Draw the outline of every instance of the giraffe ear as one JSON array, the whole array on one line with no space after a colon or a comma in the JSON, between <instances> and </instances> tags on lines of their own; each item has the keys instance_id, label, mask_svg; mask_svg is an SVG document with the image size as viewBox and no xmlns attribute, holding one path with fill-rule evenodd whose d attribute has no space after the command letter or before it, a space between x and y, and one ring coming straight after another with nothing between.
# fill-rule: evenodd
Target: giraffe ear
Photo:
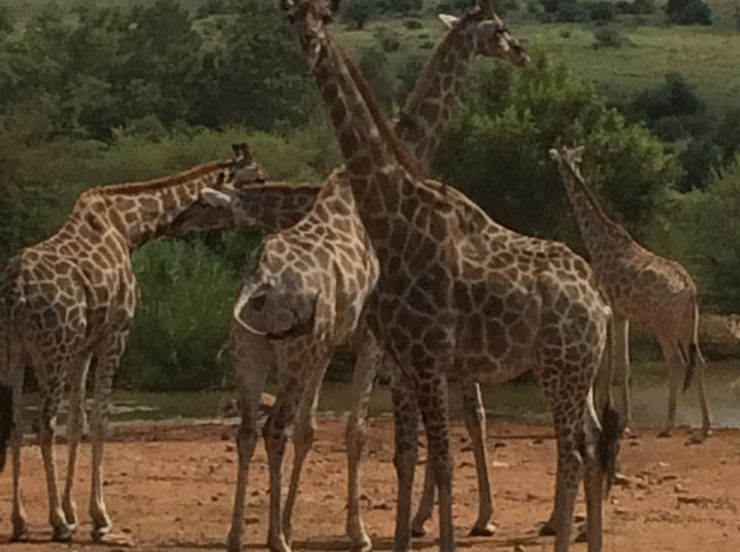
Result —
<instances>
[{"instance_id":1,"label":"giraffe ear","mask_svg":"<svg viewBox=\"0 0 740 552\"><path fill-rule=\"evenodd\" d=\"M230 208L232 199L230 195L214 189L212 188L206 188L202 190L201 195L202 199L211 207L226 207Z\"/></svg>"},{"instance_id":2,"label":"giraffe ear","mask_svg":"<svg viewBox=\"0 0 740 552\"><path fill-rule=\"evenodd\" d=\"M557 149L553 148L548 151L550 158L556 162L560 162L561 158L560 154Z\"/></svg>"},{"instance_id":3,"label":"giraffe ear","mask_svg":"<svg viewBox=\"0 0 740 552\"><path fill-rule=\"evenodd\" d=\"M585 145L581 145L571 150L570 154L570 158L573 163L582 163L583 155L585 151Z\"/></svg>"},{"instance_id":4,"label":"giraffe ear","mask_svg":"<svg viewBox=\"0 0 740 552\"><path fill-rule=\"evenodd\" d=\"M449 29L455 28L460 22L460 18L452 15L444 14L439 14L438 17L443 24Z\"/></svg>"}]
</instances>

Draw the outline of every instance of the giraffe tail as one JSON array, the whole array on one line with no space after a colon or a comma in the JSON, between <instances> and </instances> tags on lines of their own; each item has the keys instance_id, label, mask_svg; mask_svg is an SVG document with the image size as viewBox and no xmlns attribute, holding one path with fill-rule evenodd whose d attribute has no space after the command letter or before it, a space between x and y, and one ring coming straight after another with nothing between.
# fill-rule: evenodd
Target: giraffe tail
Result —
<instances>
[{"instance_id":1,"label":"giraffe tail","mask_svg":"<svg viewBox=\"0 0 740 552\"><path fill-rule=\"evenodd\" d=\"M698 308L695 303L693 310L691 324L692 336L686 352L683 346L679 345L679 350L686 365L686 369L683 387L683 393L688 390L692 382L696 370L699 365L704 363L704 359L699 347L698 332L698 325L699 317Z\"/></svg>"},{"instance_id":2,"label":"giraffe tail","mask_svg":"<svg viewBox=\"0 0 740 552\"><path fill-rule=\"evenodd\" d=\"M599 459L605 478L605 489L604 498L606 499L609 494L616 476L617 466L617 460L620 448L620 442L622 435L621 425L619 412L613 408L611 404L607 402L604 408L601 421L601 430L598 445L598 451Z\"/></svg>"}]
</instances>

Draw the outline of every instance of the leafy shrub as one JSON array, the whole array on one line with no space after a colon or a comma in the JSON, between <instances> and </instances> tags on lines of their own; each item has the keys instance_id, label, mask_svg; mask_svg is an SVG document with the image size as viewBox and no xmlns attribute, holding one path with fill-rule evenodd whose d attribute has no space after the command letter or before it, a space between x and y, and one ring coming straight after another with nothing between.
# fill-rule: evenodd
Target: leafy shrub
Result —
<instances>
[{"instance_id":1,"label":"leafy shrub","mask_svg":"<svg viewBox=\"0 0 740 552\"><path fill-rule=\"evenodd\" d=\"M546 152L558 140L567 144L585 144L587 149L585 170L589 183L602 200L605 208L626 224L637 236L641 236L657 205L661 202L667 186L678 174L675 159L665 154L662 144L640 125L627 123L621 114L607 107L591 86L576 78L563 65L554 65L541 56L522 70L503 64L477 71L465 91L462 107L445 137L434 165L435 169L445 181L459 185L497 220L508 227L527 234L554 237L579 244L580 239L558 175Z\"/></svg>"},{"instance_id":2,"label":"leafy shrub","mask_svg":"<svg viewBox=\"0 0 740 552\"><path fill-rule=\"evenodd\" d=\"M643 120L649 128L655 129L660 120L669 117L679 117L686 121L686 117L704 113L705 106L698 96L693 86L689 84L683 75L679 73L667 73L663 85L653 89L642 92L627 106L626 111L631 118Z\"/></svg>"},{"instance_id":3,"label":"leafy shrub","mask_svg":"<svg viewBox=\"0 0 740 552\"><path fill-rule=\"evenodd\" d=\"M668 0L665 9L667 15L670 22L682 25L691 25L695 24L706 25L711 25L711 7L702 0Z\"/></svg>"},{"instance_id":4,"label":"leafy shrub","mask_svg":"<svg viewBox=\"0 0 740 552\"><path fill-rule=\"evenodd\" d=\"M374 32L374 36L377 41L385 52L395 52L401 47L401 35L396 31L385 26L378 26Z\"/></svg>"},{"instance_id":5,"label":"leafy shrub","mask_svg":"<svg viewBox=\"0 0 740 552\"><path fill-rule=\"evenodd\" d=\"M417 30L422 28L423 24L417 19L406 19L403 21L403 25L406 29L411 30Z\"/></svg>"},{"instance_id":6,"label":"leafy shrub","mask_svg":"<svg viewBox=\"0 0 740 552\"><path fill-rule=\"evenodd\" d=\"M346 3L341 15L342 19L352 25L355 29L360 30L364 28L367 22L376 17L380 11L380 6L378 0L363 0Z\"/></svg>"},{"instance_id":7,"label":"leafy shrub","mask_svg":"<svg viewBox=\"0 0 740 552\"><path fill-rule=\"evenodd\" d=\"M625 38L622 32L617 27L603 27L594 31L594 38L595 40L593 44L594 49L609 48L620 48L625 42Z\"/></svg>"},{"instance_id":8,"label":"leafy shrub","mask_svg":"<svg viewBox=\"0 0 740 552\"><path fill-rule=\"evenodd\" d=\"M603 1L587 3L586 7L588 9L590 20L598 24L604 24L613 21L616 16L616 9L614 4L608 1L601 0Z\"/></svg>"},{"instance_id":9,"label":"leafy shrub","mask_svg":"<svg viewBox=\"0 0 740 552\"><path fill-rule=\"evenodd\" d=\"M134 268L142 288L142 295L132 327L129 350L120 376L130 386L149 391L197 390L221 384L228 373L227 355L222 352L227 342L230 313L239 282L238 274L224 266L222 260L198 241L170 241L160 240L145 246L134 258Z\"/></svg>"}]
</instances>

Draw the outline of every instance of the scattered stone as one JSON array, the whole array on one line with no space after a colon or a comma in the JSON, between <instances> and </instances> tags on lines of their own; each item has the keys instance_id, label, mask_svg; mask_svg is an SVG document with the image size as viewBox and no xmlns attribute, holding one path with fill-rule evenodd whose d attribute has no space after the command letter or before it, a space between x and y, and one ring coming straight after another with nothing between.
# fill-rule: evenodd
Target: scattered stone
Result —
<instances>
[{"instance_id":1,"label":"scattered stone","mask_svg":"<svg viewBox=\"0 0 740 552\"><path fill-rule=\"evenodd\" d=\"M387 511L391 510L391 506L386 503L385 501L381 501L372 505L372 509L375 510L382 510Z\"/></svg>"},{"instance_id":2,"label":"scattered stone","mask_svg":"<svg viewBox=\"0 0 740 552\"><path fill-rule=\"evenodd\" d=\"M259 496L261 493L261 491L257 489L256 489L251 492L251 496Z\"/></svg>"},{"instance_id":3,"label":"scattered stone","mask_svg":"<svg viewBox=\"0 0 740 552\"><path fill-rule=\"evenodd\" d=\"M504 469L512 467L508 463L494 460L492 463L492 467L495 468L500 468Z\"/></svg>"},{"instance_id":4,"label":"scattered stone","mask_svg":"<svg viewBox=\"0 0 740 552\"><path fill-rule=\"evenodd\" d=\"M133 533L133 530L130 528L124 527L126 528L122 528L121 532L125 534L129 535Z\"/></svg>"},{"instance_id":5,"label":"scattered stone","mask_svg":"<svg viewBox=\"0 0 740 552\"><path fill-rule=\"evenodd\" d=\"M629 441L629 446L634 447L640 446L641 445L641 441L634 439Z\"/></svg>"},{"instance_id":6,"label":"scattered stone","mask_svg":"<svg viewBox=\"0 0 740 552\"><path fill-rule=\"evenodd\" d=\"M629 478L623 474L618 472L615 475L613 483L616 486L623 487L627 488L633 485L634 482Z\"/></svg>"},{"instance_id":7,"label":"scattered stone","mask_svg":"<svg viewBox=\"0 0 740 552\"><path fill-rule=\"evenodd\" d=\"M694 505L699 506L706 505L712 502L712 500L708 498L704 497L696 496L678 496L677 498L679 505L681 504Z\"/></svg>"},{"instance_id":8,"label":"scattered stone","mask_svg":"<svg viewBox=\"0 0 740 552\"><path fill-rule=\"evenodd\" d=\"M235 452L235 445L233 444L227 444L226 447L226 452Z\"/></svg>"},{"instance_id":9,"label":"scattered stone","mask_svg":"<svg viewBox=\"0 0 740 552\"><path fill-rule=\"evenodd\" d=\"M622 507L618 507L614 509L614 512L615 514L623 516L628 514L628 510L626 508Z\"/></svg>"},{"instance_id":10,"label":"scattered stone","mask_svg":"<svg viewBox=\"0 0 740 552\"><path fill-rule=\"evenodd\" d=\"M217 502L219 499L219 497L215 495L211 496L211 501L213 502Z\"/></svg>"},{"instance_id":11,"label":"scattered stone","mask_svg":"<svg viewBox=\"0 0 740 552\"><path fill-rule=\"evenodd\" d=\"M679 483L677 483L674 488L674 492L677 494L684 494L688 493L688 490Z\"/></svg>"},{"instance_id":12,"label":"scattered stone","mask_svg":"<svg viewBox=\"0 0 740 552\"><path fill-rule=\"evenodd\" d=\"M666 468L670 466L670 464L662 461L659 461L657 464L658 467L662 468Z\"/></svg>"},{"instance_id":13,"label":"scattered stone","mask_svg":"<svg viewBox=\"0 0 740 552\"><path fill-rule=\"evenodd\" d=\"M463 461L459 466L459 468L474 467L474 464L468 461Z\"/></svg>"},{"instance_id":14,"label":"scattered stone","mask_svg":"<svg viewBox=\"0 0 740 552\"><path fill-rule=\"evenodd\" d=\"M660 477L659 480L661 483L676 480L678 479L678 476L674 474L667 474Z\"/></svg>"},{"instance_id":15,"label":"scattered stone","mask_svg":"<svg viewBox=\"0 0 740 552\"><path fill-rule=\"evenodd\" d=\"M251 525L258 524L260 519L256 516L247 516L245 519L245 524L247 525Z\"/></svg>"},{"instance_id":16,"label":"scattered stone","mask_svg":"<svg viewBox=\"0 0 740 552\"><path fill-rule=\"evenodd\" d=\"M532 440L532 444L535 445L539 445L543 443L545 441L541 438L536 438Z\"/></svg>"},{"instance_id":17,"label":"scattered stone","mask_svg":"<svg viewBox=\"0 0 740 552\"><path fill-rule=\"evenodd\" d=\"M514 552L525 552L525 548L520 544L516 544L514 548Z\"/></svg>"},{"instance_id":18,"label":"scattered stone","mask_svg":"<svg viewBox=\"0 0 740 552\"><path fill-rule=\"evenodd\" d=\"M211 464L208 469L209 470L209 474L214 474L216 470L216 468L215 466Z\"/></svg>"},{"instance_id":19,"label":"scattered stone","mask_svg":"<svg viewBox=\"0 0 740 552\"><path fill-rule=\"evenodd\" d=\"M504 448L507 446L505 442L499 441L498 441L494 443L494 449L503 448Z\"/></svg>"}]
</instances>

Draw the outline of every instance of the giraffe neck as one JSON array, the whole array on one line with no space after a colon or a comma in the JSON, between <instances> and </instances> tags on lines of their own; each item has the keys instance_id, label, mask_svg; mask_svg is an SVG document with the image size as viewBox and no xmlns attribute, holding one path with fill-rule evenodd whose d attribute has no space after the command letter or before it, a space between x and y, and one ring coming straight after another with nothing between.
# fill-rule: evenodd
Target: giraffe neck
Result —
<instances>
[{"instance_id":1,"label":"giraffe neck","mask_svg":"<svg viewBox=\"0 0 740 552\"><path fill-rule=\"evenodd\" d=\"M82 196L75 207L73 217L78 223L91 227L93 231L103 232L109 230L120 235L130 251L134 251L149 241L164 233L178 216L198 201L202 188L218 185L224 177L224 170L228 165L225 161L201 166L173 176L140 183L105 186L91 189Z\"/></svg>"},{"instance_id":2,"label":"giraffe neck","mask_svg":"<svg viewBox=\"0 0 740 552\"><path fill-rule=\"evenodd\" d=\"M563 181L570 201L585 245L593 263L597 263L615 249L621 249L634 242L631 237L622 226L607 216L593 193L580 175L576 174L568 167L563 167Z\"/></svg>"},{"instance_id":3,"label":"giraffe neck","mask_svg":"<svg viewBox=\"0 0 740 552\"><path fill-rule=\"evenodd\" d=\"M356 66L345 64L348 59L330 35L326 37L327 42L314 69L314 75L320 92L329 112L330 118L346 164L346 173L358 198L361 202L371 188L381 187L392 195L397 195L398 171L403 169L416 176L421 174L418 164L405 150L402 144L390 127L380 109L370 96L368 103L359 89L355 79L362 79ZM380 117L380 124L375 123Z\"/></svg>"},{"instance_id":4,"label":"giraffe neck","mask_svg":"<svg viewBox=\"0 0 740 552\"><path fill-rule=\"evenodd\" d=\"M419 76L412 91L407 100L395 129L399 137L414 154L421 164L426 167L430 165L438 149L443 132L450 120L461 90L463 80L476 53L475 25L465 27L459 26L449 32L443 41L436 47Z\"/></svg>"}]
</instances>

